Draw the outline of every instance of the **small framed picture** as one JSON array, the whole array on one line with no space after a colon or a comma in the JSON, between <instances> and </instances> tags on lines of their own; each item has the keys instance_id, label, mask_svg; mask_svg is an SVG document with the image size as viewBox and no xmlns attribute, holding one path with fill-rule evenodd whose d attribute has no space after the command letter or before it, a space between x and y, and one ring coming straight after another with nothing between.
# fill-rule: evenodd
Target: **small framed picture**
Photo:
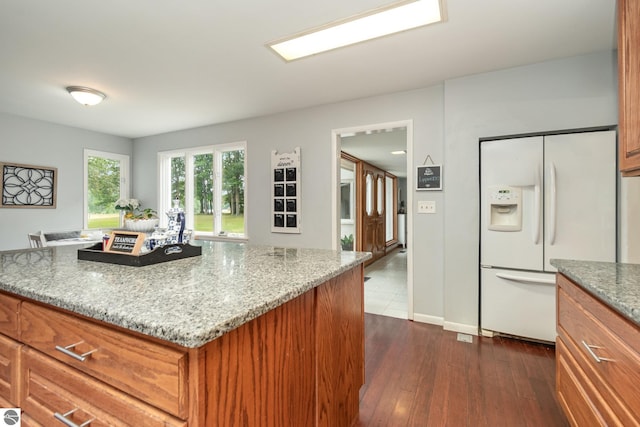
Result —
<instances>
[{"instance_id":1,"label":"small framed picture","mask_svg":"<svg viewBox=\"0 0 640 427\"><path fill-rule=\"evenodd\" d=\"M428 166L418 166L416 172L416 190L442 190L442 169L441 165L430 165Z\"/></svg>"},{"instance_id":2,"label":"small framed picture","mask_svg":"<svg viewBox=\"0 0 640 427\"><path fill-rule=\"evenodd\" d=\"M297 177L297 172L296 168L286 168L286 181L296 181Z\"/></svg>"},{"instance_id":3,"label":"small framed picture","mask_svg":"<svg viewBox=\"0 0 640 427\"><path fill-rule=\"evenodd\" d=\"M283 181L285 180L284 169L280 168L276 169L274 169L274 181L278 182Z\"/></svg>"},{"instance_id":4,"label":"small framed picture","mask_svg":"<svg viewBox=\"0 0 640 427\"><path fill-rule=\"evenodd\" d=\"M295 199L286 199L286 211L289 212L296 212L297 210L297 199L293 198Z\"/></svg>"},{"instance_id":5,"label":"small framed picture","mask_svg":"<svg viewBox=\"0 0 640 427\"><path fill-rule=\"evenodd\" d=\"M285 210L285 206L284 199L279 198L275 198L277 199L274 199L274 211L277 212L282 212Z\"/></svg>"},{"instance_id":6,"label":"small framed picture","mask_svg":"<svg viewBox=\"0 0 640 427\"><path fill-rule=\"evenodd\" d=\"M284 184L274 184L274 196L277 197L284 197L285 193Z\"/></svg>"},{"instance_id":7,"label":"small framed picture","mask_svg":"<svg viewBox=\"0 0 640 427\"><path fill-rule=\"evenodd\" d=\"M274 217L274 227L277 227L281 228L285 226L285 219L284 214L275 214Z\"/></svg>"},{"instance_id":8,"label":"small framed picture","mask_svg":"<svg viewBox=\"0 0 640 427\"><path fill-rule=\"evenodd\" d=\"M293 228L297 227L297 215L293 214L287 214L286 217L286 227L289 228Z\"/></svg>"}]
</instances>

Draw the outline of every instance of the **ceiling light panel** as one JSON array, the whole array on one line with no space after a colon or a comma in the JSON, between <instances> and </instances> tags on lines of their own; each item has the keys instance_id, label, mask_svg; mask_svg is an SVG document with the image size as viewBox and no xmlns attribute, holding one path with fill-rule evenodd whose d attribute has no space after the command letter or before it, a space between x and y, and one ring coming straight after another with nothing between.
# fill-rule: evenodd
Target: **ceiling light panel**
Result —
<instances>
[{"instance_id":1,"label":"ceiling light panel","mask_svg":"<svg viewBox=\"0 0 640 427\"><path fill-rule=\"evenodd\" d=\"M267 45L288 61L301 58L334 49L438 22L442 20L440 0L416 0L408 3L404 2L363 14L339 23L306 32L305 34Z\"/></svg>"}]
</instances>

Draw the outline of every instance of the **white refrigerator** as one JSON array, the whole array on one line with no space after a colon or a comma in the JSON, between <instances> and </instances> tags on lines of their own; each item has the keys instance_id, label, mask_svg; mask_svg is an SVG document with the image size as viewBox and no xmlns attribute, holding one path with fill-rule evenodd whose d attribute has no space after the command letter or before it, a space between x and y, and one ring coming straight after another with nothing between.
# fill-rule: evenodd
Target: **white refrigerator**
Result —
<instances>
[{"instance_id":1,"label":"white refrigerator","mask_svg":"<svg viewBox=\"0 0 640 427\"><path fill-rule=\"evenodd\" d=\"M484 334L503 334L534 340L551 342L556 340L555 269L549 262L554 258L615 262L617 241L616 134L614 130L482 141L480 147L480 325Z\"/></svg>"}]
</instances>

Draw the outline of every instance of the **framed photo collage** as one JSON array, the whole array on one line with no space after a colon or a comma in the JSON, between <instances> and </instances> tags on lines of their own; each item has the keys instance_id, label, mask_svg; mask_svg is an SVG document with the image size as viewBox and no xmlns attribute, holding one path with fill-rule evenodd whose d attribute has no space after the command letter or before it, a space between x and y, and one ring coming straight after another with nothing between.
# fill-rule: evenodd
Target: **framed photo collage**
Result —
<instances>
[{"instance_id":1,"label":"framed photo collage","mask_svg":"<svg viewBox=\"0 0 640 427\"><path fill-rule=\"evenodd\" d=\"M279 153L276 151L272 151L271 161L272 171L272 224L271 231L279 233L300 233L301 218L300 213L300 150L298 146L292 153Z\"/></svg>"}]
</instances>

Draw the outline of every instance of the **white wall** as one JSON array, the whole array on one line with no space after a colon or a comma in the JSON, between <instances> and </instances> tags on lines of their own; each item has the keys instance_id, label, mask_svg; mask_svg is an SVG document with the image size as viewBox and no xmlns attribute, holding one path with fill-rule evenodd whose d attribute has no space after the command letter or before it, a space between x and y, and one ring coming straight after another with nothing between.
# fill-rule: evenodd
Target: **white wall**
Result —
<instances>
[{"instance_id":1,"label":"white wall","mask_svg":"<svg viewBox=\"0 0 640 427\"><path fill-rule=\"evenodd\" d=\"M478 323L478 140L482 137L617 124L616 52L604 52L450 80L434 87L323 106L265 117L183 131L136 140L134 146L134 195L146 199L155 198L156 153L160 150L246 140L248 153L248 232L251 243L291 246L330 248L332 243L331 226L331 130L402 120L413 120L413 167L421 165L428 154L436 164L443 164L443 191L415 191L415 183L407 182L407 191L413 192L413 224L409 224L409 249L413 252L414 320L444 324L445 328L475 333ZM270 233L270 150L288 151L300 145L302 154L302 232L299 236ZM422 200L436 201L436 215L415 214L417 203Z\"/></svg>"},{"instance_id":2,"label":"white wall","mask_svg":"<svg viewBox=\"0 0 640 427\"><path fill-rule=\"evenodd\" d=\"M157 151L247 140L248 184L248 232L251 243L290 246L330 248L332 243L331 130L406 120L413 121L412 167L421 165L428 154L444 168L443 191L415 191L415 183L407 182L407 192L413 193L413 205L406 207L414 212L408 240L414 261L414 318L473 333L478 323L478 138L492 136L617 124L616 52L603 52L451 80L433 87L322 106L281 114L142 138L131 142L127 139L0 114L0 160L59 167L58 206L56 210L0 209L0 249L26 247L26 232L41 229L78 229L82 223L82 148L89 148L126 154L133 152L133 196L143 199L147 206L157 205ZM288 151L301 146L302 166L302 232L299 236L270 233L270 150ZM623 194L628 194L621 204L630 206L626 217L638 218L640 181L638 177ZM437 214L415 214L417 203L422 200L436 201ZM629 243L623 252L640 257L640 244ZM640 228L640 220L623 226L623 235Z\"/></svg>"},{"instance_id":3,"label":"white wall","mask_svg":"<svg viewBox=\"0 0 640 427\"><path fill-rule=\"evenodd\" d=\"M413 120L414 158L419 165L429 153L435 161L442 160L443 110L443 86L436 86L423 89L323 106L259 118L211 126L138 139L134 141L133 196L144 199L146 205L154 206L156 199L157 151L236 141L247 141L248 182L247 223L250 243L271 245L328 248L332 248L332 202L333 194L331 170L332 152L331 130L350 127L407 120ZM433 215L416 217L413 226L416 234L423 237L415 246L414 256L417 262L415 269L416 284L414 294L416 312L442 317L443 212ZM297 146L301 147L302 234L296 235L270 233L271 212L270 189L271 182L270 159L271 150L290 151ZM442 191L428 195L443 205Z\"/></svg>"},{"instance_id":4,"label":"white wall","mask_svg":"<svg viewBox=\"0 0 640 427\"><path fill-rule=\"evenodd\" d=\"M446 219L444 241L444 306L445 328L454 330L478 324L478 262L479 258L478 211L479 138L504 135L578 128L617 124L617 105L616 52L604 52L456 79L445 82L445 161L444 174Z\"/></svg>"},{"instance_id":5,"label":"white wall","mask_svg":"<svg viewBox=\"0 0 640 427\"><path fill-rule=\"evenodd\" d=\"M81 229L83 225L83 149L87 148L115 153L132 155L132 141L128 139L10 115L0 112L0 161L32 165L54 167L58 169L57 193L57 209L13 208L0 208L0 250L18 249L29 247L27 233L40 230L55 231Z\"/></svg>"}]
</instances>

